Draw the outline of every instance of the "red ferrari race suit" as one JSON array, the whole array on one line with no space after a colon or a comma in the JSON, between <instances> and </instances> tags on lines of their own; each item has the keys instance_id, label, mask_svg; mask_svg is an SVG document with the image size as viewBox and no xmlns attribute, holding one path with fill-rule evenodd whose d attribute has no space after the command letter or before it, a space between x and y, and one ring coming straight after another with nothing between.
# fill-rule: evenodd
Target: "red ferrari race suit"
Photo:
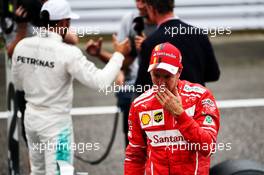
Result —
<instances>
[{"instance_id":1,"label":"red ferrari race suit","mask_svg":"<svg viewBox=\"0 0 264 175\"><path fill-rule=\"evenodd\" d=\"M210 159L210 155L215 152L216 140L219 128L220 118L219 111L216 105L215 100L210 91L200 85L184 81L179 80L178 89L179 95L182 100L182 104L185 111L179 116L175 117L168 111L164 109L155 97L155 93L154 88L146 92L134 100L131 107L129 117L129 129L128 136L130 142L126 150L126 154L124 172L125 175L152 175L205 175L209 174Z\"/></svg>"}]
</instances>

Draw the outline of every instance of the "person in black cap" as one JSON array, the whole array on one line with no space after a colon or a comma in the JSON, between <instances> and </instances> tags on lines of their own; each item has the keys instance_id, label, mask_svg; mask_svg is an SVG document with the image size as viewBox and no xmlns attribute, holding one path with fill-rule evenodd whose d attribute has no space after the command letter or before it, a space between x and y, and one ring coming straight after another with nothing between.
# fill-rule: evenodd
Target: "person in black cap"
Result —
<instances>
[{"instance_id":1,"label":"person in black cap","mask_svg":"<svg viewBox=\"0 0 264 175\"><path fill-rule=\"evenodd\" d=\"M182 73L180 79L187 80L193 83L198 83L204 86L206 82L215 81L219 79L220 73L219 67L213 51L213 49L207 36L203 34L201 29L197 28L186 23L179 19L179 17L175 16L173 12L174 6L174 0L146 0L146 5L148 16L151 21L159 26L157 30L149 37L143 42L140 54L140 61L138 75L139 75L136 81L136 85L151 85L152 83L150 75L147 70L152 49L159 43L169 42L181 50L183 58L183 65L185 68ZM179 33L181 28L183 28L188 32L183 33ZM174 31L174 35L172 34Z\"/></svg>"}]
</instances>

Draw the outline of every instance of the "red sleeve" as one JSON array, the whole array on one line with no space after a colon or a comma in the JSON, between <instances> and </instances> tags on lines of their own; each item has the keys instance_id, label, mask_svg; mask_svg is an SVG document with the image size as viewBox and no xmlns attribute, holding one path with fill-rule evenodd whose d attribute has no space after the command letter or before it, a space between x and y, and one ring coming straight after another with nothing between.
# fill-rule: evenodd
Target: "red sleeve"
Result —
<instances>
[{"instance_id":1,"label":"red sleeve","mask_svg":"<svg viewBox=\"0 0 264 175\"><path fill-rule=\"evenodd\" d=\"M137 111L136 111L134 107L134 103L133 103L130 110L128 124L129 125L129 129L128 134L129 144L126 149L126 156L124 164L124 174L127 175L134 175L135 173L138 175L144 175L145 171L145 166L147 155L146 142L146 138L144 132L141 128L139 120L139 115Z\"/></svg>"},{"instance_id":2,"label":"red sleeve","mask_svg":"<svg viewBox=\"0 0 264 175\"><path fill-rule=\"evenodd\" d=\"M209 91L204 94L196 105L195 113L193 117L189 117L186 112L182 113L177 119L178 123L180 126L179 130L182 134L187 142L189 143L193 143L192 147L194 150L198 150L199 152L205 156L209 156L213 153L215 152L215 148L216 140L220 124L220 116L219 111L216 105L214 97L213 97ZM195 143L197 145L194 147Z\"/></svg>"}]
</instances>

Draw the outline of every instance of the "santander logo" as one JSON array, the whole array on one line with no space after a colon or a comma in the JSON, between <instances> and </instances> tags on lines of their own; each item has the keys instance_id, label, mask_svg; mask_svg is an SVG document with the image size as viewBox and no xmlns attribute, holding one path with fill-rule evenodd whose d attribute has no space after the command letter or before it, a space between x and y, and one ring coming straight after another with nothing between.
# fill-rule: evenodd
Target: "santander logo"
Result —
<instances>
[{"instance_id":1,"label":"santander logo","mask_svg":"<svg viewBox=\"0 0 264 175\"><path fill-rule=\"evenodd\" d=\"M154 141L155 144L162 143L175 143L180 141L184 141L184 137L182 136L171 136L165 137L167 136L163 137L159 137L158 135L154 135L153 137Z\"/></svg>"},{"instance_id":2,"label":"santander logo","mask_svg":"<svg viewBox=\"0 0 264 175\"><path fill-rule=\"evenodd\" d=\"M154 147L156 146L160 146L177 145L186 144L187 143L182 135L179 130L164 130L162 131L146 131L146 133L148 137L149 140L151 140L150 144Z\"/></svg>"}]
</instances>

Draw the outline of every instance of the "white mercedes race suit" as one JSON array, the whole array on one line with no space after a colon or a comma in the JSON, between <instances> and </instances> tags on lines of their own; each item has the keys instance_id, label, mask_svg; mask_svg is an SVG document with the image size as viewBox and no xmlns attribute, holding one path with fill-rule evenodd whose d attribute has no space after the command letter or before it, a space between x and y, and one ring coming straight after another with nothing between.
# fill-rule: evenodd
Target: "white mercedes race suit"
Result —
<instances>
[{"instance_id":1,"label":"white mercedes race suit","mask_svg":"<svg viewBox=\"0 0 264 175\"><path fill-rule=\"evenodd\" d=\"M103 88L110 85L115 78L121 67L124 58L122 54L116 52L105 67L101 69L96 68L94 64L86 59L81 50L74 46L64 43L61 36L52 32L47 33L24 39L16 46L12 59L12 70L14 82L16 89L25 91L25 98L27 102L25 114L25 124L27 137L29 144L32 174L40 174L53 175L58 174L56 160L64 160L73 163L73 149L71 145L73 142L73 137L72 120L70 115L70 111L72 107L73 91L72 85L74 78L78 80L85 85L94 88Z\"/></svg>"}]
</instances>

